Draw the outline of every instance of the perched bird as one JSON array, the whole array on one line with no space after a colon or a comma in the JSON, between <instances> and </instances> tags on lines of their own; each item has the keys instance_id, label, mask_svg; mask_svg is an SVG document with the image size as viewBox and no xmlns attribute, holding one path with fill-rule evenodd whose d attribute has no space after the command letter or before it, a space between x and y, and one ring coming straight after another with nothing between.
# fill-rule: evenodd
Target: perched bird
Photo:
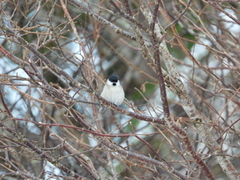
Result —
<instances>
[{"instance_id":1,"label":"perched bird","mask_svg":"<svg viewBox=\"0 0 240 180\"><path fill-rule=\"evenodd\" d=\"M108 101L116 105L116 106L120 106L123 103L125 95L124 91L117 76L111 76L106 82L106 83L101 94L101 98L102 97Z\"/></svg>"}]
</instances>

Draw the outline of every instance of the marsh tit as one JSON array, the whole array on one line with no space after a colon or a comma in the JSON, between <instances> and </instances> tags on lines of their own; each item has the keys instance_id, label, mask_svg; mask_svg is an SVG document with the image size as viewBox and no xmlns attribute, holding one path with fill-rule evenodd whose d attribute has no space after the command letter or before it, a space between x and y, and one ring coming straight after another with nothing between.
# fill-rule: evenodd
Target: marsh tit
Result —
<instances>
[{"instance_id":1,"label":"marsh tit","mask_svg":"<svg viewBox=\"0 0 240 180\"><path fill-rule=\"evenodd\" d=\"M118 80L117 76L111 76L106 82L106 83L101 94L101 98L102 97L108 101L118 106L119 106L123 103L125 95L124 91L121 85L119 80Z\"/></svg>"}]
</instances>

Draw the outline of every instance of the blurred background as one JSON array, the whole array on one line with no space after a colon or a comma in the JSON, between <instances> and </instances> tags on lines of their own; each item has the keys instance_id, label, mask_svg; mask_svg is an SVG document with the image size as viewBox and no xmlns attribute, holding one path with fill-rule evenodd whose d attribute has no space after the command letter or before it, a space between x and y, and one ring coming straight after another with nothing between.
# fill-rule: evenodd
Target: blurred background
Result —
<instances>
[{"instance_id":1,"label":"blurred background","mask_svg":"<svg viewBox=\"0 0 240 180\"><path fill-rule=\"evenodd\" d=\"M5 0L0 2L1 13L0 18L0 125L1 129L0 138L0 174L2 179L201 179L205 179L209 171L215 179L231 179L230 174L239 174L239 123L240 111L239 107L240 29L240 3L236 1L211 1L165 0L151 1L133 0L113 1L49 0L45 1L33 0ZM109 114L102 119L99 118L100 101L98 97L107 78L117 74L125 91L126 99L121 106L126 112L109 110ZM164 122L164 114L162 96L160 89L161 84L166 88L168 108L176 126L185 131L194 151L206 165L205 169L199 168L198 159L189 154L188 147L181 136L168 125L154 122L154 117ZM164 82L159 82L159 73L153 46L163 45L167 49L159 51L160 67L164 75ZM151 25L155 14L155 32L157 39L155 43L151 39L152 32ZM215 156L220 156L234 167L223 169L220 159ZM193 111L205 118L196 120L188 113ZM215 149L207 142L208 137L217 144ZM204 138L201 127L209 133ZM143 117L139 118L133 114L127 116L127 112L131 112ZM181 81L180 85L174 81L167 77ZM175 89L182 89L186 96ZM186 100L193 106L186 106ZM127 152L133 153L129 158ZM172 69L167 63L173 64ZM100 130L103 125L104 131Z\"/></svg>"}]
</instances>

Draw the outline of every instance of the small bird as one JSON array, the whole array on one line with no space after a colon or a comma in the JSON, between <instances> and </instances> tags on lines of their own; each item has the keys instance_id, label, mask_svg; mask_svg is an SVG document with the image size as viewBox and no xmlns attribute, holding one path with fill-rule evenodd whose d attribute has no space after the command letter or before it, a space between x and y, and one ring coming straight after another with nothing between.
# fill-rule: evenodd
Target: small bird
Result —
<instances>
[{"instance_id":1,"label":"small bird","mask_svg":"<svg viewBox=\"0 0 240 180\"><path fill-rule=\"evenodd\" d=\"M116 106L120 106L123 103L125 95L124 91L117 76L111 76L106 82L106 83L101 94L101 98L102 97L108 101L116 105Z\"/></svg>"}]
</instances>

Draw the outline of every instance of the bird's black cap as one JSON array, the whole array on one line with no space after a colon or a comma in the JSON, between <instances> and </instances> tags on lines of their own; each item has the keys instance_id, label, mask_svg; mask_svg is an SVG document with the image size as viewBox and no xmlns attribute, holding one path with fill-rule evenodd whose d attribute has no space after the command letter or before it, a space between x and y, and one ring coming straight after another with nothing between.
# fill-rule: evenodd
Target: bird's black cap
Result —
<instances>
[{"instance_id":1,"label":"bird's black cap","mask_svg":"<svg viewBox=\"0 0 240 180\"><path fill-rule=\"evenodd\" d=\"M109 76L109 81L112 82L117 82L118 81L118 77L116 76L111 76L110 78Z\"/></svg>"}]
</instances>

